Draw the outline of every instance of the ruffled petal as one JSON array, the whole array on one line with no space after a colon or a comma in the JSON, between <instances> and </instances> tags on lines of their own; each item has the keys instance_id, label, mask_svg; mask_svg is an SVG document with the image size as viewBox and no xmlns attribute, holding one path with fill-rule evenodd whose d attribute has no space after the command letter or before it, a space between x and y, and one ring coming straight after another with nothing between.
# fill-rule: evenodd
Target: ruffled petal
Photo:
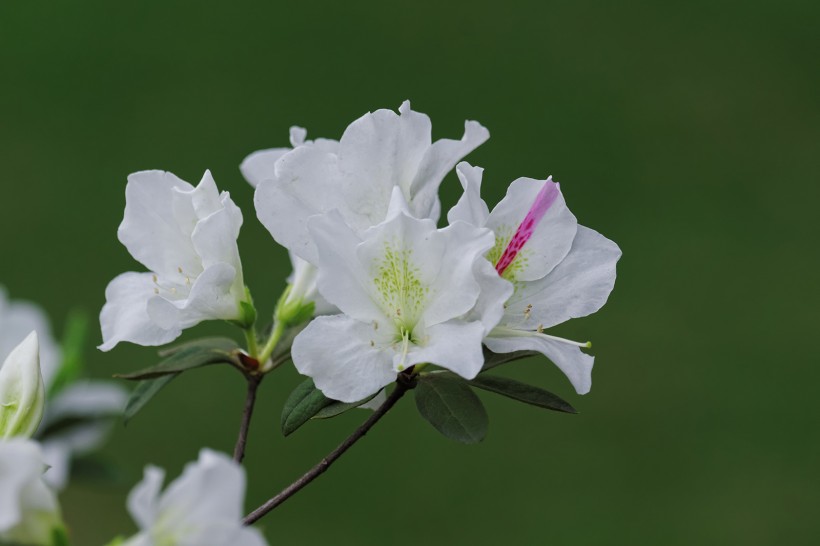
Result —
<instances>
[{"instance_id":1,"label":"ruffled petal","mask_svg":"<svg viewBox=\"0 0 820 546\"><path fill-rule=\"evenodd\" d=\"M484 227L490 213L487 205L480 195L480 190L483 173L483 168L475 167L466 162L460 162L456 168L456 172L463 189L463 194L457 203L448 213L447 217L450 224L460 221L479 227Z\"/></svg>"},{"instance_id":2,"label":"ruffled petal","mask_svg":"<svg viewBox=\"0 0 820 546\"><path fill-rule=\"evenodd\" d=\"M484 326L480 321L466 322L458 320L443 323L425 329L422 340L407 355L406 366L422 363L431 363L448 369L467 379L473 379L480 371L484 362L482 347L482 340L484 336Z\"/></svg>"},{"instance_id":3,"label":"ruffled petal","mask_svg":"<svg viewBox=\"0 0 820 546\"><path fill-rule=\"evenodd\" d=\"M362 241L347 225L336 210L328 214L313 217L309 224L310 231L319 253L319 263L317 283L320 292L325 299L348 315L365 322L386 320L383 312L374 300L371 275L357 254L357 250Z\"/></svg>"},{"instance_id":4,"label":"ruffled petal","mask_svg":"<svg viewBox=\"0 0 820 546\"><path fill-rule=\"evenodd\" d=\"M159 498L160 493L164 479L164 470L150 465L145 468L143 480L132 489L127 498L127 504L128 510L140 529L145 530L150 528L154 523L157 517Z\"/></svg>"},{"instance_id":5,"label":"ruffled petal","mask_svg":"<svg viewBox=\"0 0 820 546\"><path fill-rule=\"evenodd\" d=\"M150 318L147 309L149 299L154 298L156 286L151 273L139 273L129 272L120 275L110 282L106 289L106 302L100 314L103 342L99 349L107 352L120 342L125 341L145 346L158 346L171 342L181 334L181 328L173 324L169 324L169 328L162 328Z\"/></svg>"},{"instance_id":6,"label":"ruffled petal","mask_svg":"<svg viewBox=\"0 0 820 546\"><path fill-rule=\"evenodd\" d=\"M183 210L179 205L179 193L193 191L192 186L169 172L159 171L143 171L129 175L126 190L126 204L124 218L118 230L118 238L135 259L139 261L149 269L163 276L174 277L179 267L196 274L199 262L190 240L192 225L191 210Z\"/></svg>"},{"instance_id":7,"label":"ruffled petal","mask_svg":"<svg viewBox=\"0 0 820 546\"><path fill-rule=\"evenodd\" d=\"M464 134L460 140L442 139L435 142L427 149L420 163L410 188L410 193L413 197L414 213L419 217L429 217L436 204L439 187L446 174L464 157L486 141L489 137L489 131L476 121L466 121Z\"/></svg>"},{"instance_id":8,"label":"ruffled petal","mask_svg":"<svg viewBox=\"0 0 820 546\"><path fill-rule=\"evenodd\" d=\"M519 283L515 293L508 302L506 316L503 322L507 326L531 330L547 328L571 319L586 316L599 310L606 302L614 286L616 278L616 264L622 253L615 243L591 229L578 225L578 230L569 253L546 277L532 282Z\"/></svg>"},{"instance_id":9,"label":"ruffled petal","mask_svg":"<svg viewBox=\"0 0 820 546\"><path fill-rule=\"evenodd\" d=\"M343 315L317 317L295 338L292 350L293 363L301 374L311 377L316 385L327 397L345 402L354 402L370 396L395 380L396 374L392 367L393 341L387 328L379 328L375 325L364 323Z\"/></svg>"},{"instance_id":10,"label":"ruffled petal","mask_svg":"<svg viewBox=\"0 0 820 546\"><path fill-rule=\"evenodd\" d=\"M248 183L255 188L264 180L273 180L275 175L275 163L285 154L292 150L289 148L274 148L254 152L247 156L240 165L240 171Z\"/></svg>"}]
</instances>

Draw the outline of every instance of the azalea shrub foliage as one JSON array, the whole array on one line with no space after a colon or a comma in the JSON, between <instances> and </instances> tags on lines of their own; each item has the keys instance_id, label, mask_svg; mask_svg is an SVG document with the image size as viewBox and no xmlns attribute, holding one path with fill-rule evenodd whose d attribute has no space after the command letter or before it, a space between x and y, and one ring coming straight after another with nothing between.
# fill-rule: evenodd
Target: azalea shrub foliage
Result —
<instances>
[{"instance_id":1,"label":"azalea shrub foliage","mask_svg":"<svg viewBox=\"0 0 820 546\"><path fill-rule=\"evenodd\" d=\"M72 461L99 447L115 419L129 420L178 375L210 365L230 365L247 380L247 398L233 455L206 450L164 489L164 471L150 465L126 501L139 532L113 539L110 545L264 545L268 542L253 524L322 473L406 394L412 392L420 416L450 440L479 443L488 431L488 416L475 390L487 391L542 408L574 414L573 406L545 389L499 375L495 368L526 356L543 355L564 373L579 395L589 392L594 358L587 351L592 345L551 335L553 326L600 310L613 288L621 249L595 230L579 225L554 179L518 178L510 183L505 197L491 209L480 196L483 170L462 160L490 137L486 127L469 120L460 139L431 140L431 120L405 102L397 111L379 109L352 122L339 139L308 140L303 128L290 128L290 146L253 152L240 165L241 174L255 189L255 214L277 243L287 249L294 269L279 300L261 308L274 309L272 315L259 312L246 283L237 240L244 218L241 210L207 170L196 186L164 171L141 171L128 176L119 240L143 267L114 277L105 290L106 302L100 314L103 352L123 342L162 348L154 365L119 377L136 382L128 392L121 382L83 380L81 366L82 320L71 320L62 346L53 341L46 317L35 305L0 298L0 453L0 543L66 546L71 540L70 527L62 520L57 494L71 475ZM362 407L363 424L337 449L265 504L244 516L245 475L242 464L258 387L264 378L290 361L305 378L282 403L281 432L288 436L303 425ZM226 335L171 346L183 331L209 320L225 321ZM444 215L438 193L444 177L454 169L464 193Z\"/></svg>"}]
</instances>

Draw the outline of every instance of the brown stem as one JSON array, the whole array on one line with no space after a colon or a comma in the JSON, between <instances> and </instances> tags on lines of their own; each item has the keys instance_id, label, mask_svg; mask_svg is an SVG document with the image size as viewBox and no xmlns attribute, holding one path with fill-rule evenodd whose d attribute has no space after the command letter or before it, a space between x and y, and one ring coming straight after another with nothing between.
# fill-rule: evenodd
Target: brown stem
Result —
<instances>
[{"instance_id":1,"label":"brown stem","mask_svg":"<svg viewBox=\"0 0 820 546\"><path fill-rule=\"evenodd\" d=\"M262 379L262 375L248 373L245 375L247 382L247 393L239 434L234 451L233 458L237 463L241 463L244 457L247 442L250 423L254 408L257 390Z\"/></svg>"},{"instance_id":2,"label":"brown stem","mask_svg":"<svg viewBox=\"0 0 820 546\"><path fill-rule=\"evenodd\" d=\"M245 517L244 524L251 525L288 499L323 473L354 444L366 434L396 403L412 386L409 380L402 378L397 383L395 389L381 406L375 410L371 416L335 449L297 480Z\"/></svg>"}]
</instances>

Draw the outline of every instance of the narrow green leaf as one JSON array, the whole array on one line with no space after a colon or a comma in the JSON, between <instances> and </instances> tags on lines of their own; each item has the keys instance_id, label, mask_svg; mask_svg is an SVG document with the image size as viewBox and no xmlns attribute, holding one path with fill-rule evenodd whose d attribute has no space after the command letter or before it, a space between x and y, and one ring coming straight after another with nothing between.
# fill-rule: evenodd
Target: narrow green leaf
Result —
<instances>
[{"instance_id":1,"label":"narrow green leaf","mask_svg":"<svg viewBox=\"0 0 820 546\"><path fill-rule=\"evenodd\" d=\"M358 402L348 403L331 400L330 404L327 405L318 411L311 419L325 419L334 417L351 410L359 407L375 398L378 394L378 392Z\"/></svg>"},{"instance_id":2,"label":"narrow green leaf","mask_svg":"<svg viewBox=\"0 0 820 546\"><path fill-rule=\"evenodd\" d=\"M124 423L127 424L150 400L172 380L180 374L176 373L174 374L166 375L153 379L146 380L139 382L132 392L123 414Z\"/></svg>"},{"instance_id":3,"label":"narrow green leaf","mask_svg":"<svg viewBox=\"0 0 820 546\"><path fill-rule=\"evenodd\" d=\"M213 364L225 363L241 367L237 354L238 345L233 339L219 337L198 340L165 350L159 354L167 358L153 366L133 373L116 375L116 377L132 380L150 379L162 376L173 375L192 369Z\"/></svg>"},{"instance_id":4,"label":"narrow green leaf","mask_svg":"<svg viewBox=\"0 0 820 546\"><path fill-rule=\"evenodd\" d=\"M296 430L309 420L321 410L333 402L322 394L315 386L312 379L306 379L293 390L286 401L281 416L281 425L282 433L287 436Z\"/></svg>"},{"instance_id":5,"label":"narrow green leaf","mask_svg":"<svg viewBox=\"0 0 820 546\"><path fill-rule=\"evenodd\" d=\"M542 354L535 351L524 350L507 353L495 353L484 347L484 365L482 368L482 372L496 367L503 364L517 360L534 356Z\"/></svg>"},{"instance_id":6,"label":"narrow green leaf","mask_svg":"<svg viewBox=\"0 0 820 546\"><path fill-rule=\"evenodd\" d=\"M468 382L471 386L502 395L512 399L536 406L556 411L574 414L578 412L570 404L554 394L538 387L508 378L483 374Z\"/></svg>"},{"instance_id":7,"label":"narrow green leaf","mask_svg":"<svg viewBox=\"0 0 820 546\"><path fill-rule=\"evenodd\" d=\"M52 397L65 387L81 376L84 362L83 353L88 331L88 317L86 313L75 309L69 315L61 343L62 362L49 388L48 397Z\"/></svg>"},{"instance_id":8,"label":"narrow green leaf","mask_svg":"<svg viewBox=\"0 0 820 546\"><path fill-rule=\"evenodd\" d=\"M489 420L485 408L479 399L462 378L440 374L425 374L420 377L414 390L417 409L421 415L446 437L467 444L477 443L483 440L487 431Z\"/></svg>"}]
</instances>

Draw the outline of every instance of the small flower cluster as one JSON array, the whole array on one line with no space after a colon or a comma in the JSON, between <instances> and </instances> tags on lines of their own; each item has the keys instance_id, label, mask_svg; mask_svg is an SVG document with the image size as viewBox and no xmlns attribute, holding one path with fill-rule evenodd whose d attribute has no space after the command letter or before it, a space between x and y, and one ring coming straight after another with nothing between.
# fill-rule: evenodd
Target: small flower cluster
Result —
<instances>
[{"instance_id":1,"label":"small flower cluster","mask_svg":"<svg viewBox=\"0 0 820 546\"><path fill-rule=\"evenodd\" d=\"M292 361L328 398L351 403L372 396L413 366L433 364L471 380L483 369L483 346L499 354L531 349L545 355L565 373L579 394L590 391L593 357L580 350L591 346L550 335L546 330L569 319L593 313L604 304L615 282L615 265L621 254L617 245L591 229L579 225L567 206L557 182L520 177L511 183L506 196L491 212L479 193L483 169L458 161L489 138L486 128L469 120L460 140L431 140L431 120L403 102L398 113L380 109L353 122L338 140L307 140L304 128L291 128L291 148L276 148L250 154L240 169L255 191L256 216L279 244L289 250L295 271L274 316L281 329L312 319L292 343ZM119 229L119 239L151 272L123 274L110 283L101 317L104 351L124 340L144 345L162 345L175 339L182 330L209 318L245 322L253 303L244 285L236 241L243 217L226 192L219 194L209 171L195 188L168 172L144 171L128 177L125 217ZM447 215L448 226L438 227L441 208L438 192L443 179L455 167L465 193Z\"/></svg>"}]
</instances>

